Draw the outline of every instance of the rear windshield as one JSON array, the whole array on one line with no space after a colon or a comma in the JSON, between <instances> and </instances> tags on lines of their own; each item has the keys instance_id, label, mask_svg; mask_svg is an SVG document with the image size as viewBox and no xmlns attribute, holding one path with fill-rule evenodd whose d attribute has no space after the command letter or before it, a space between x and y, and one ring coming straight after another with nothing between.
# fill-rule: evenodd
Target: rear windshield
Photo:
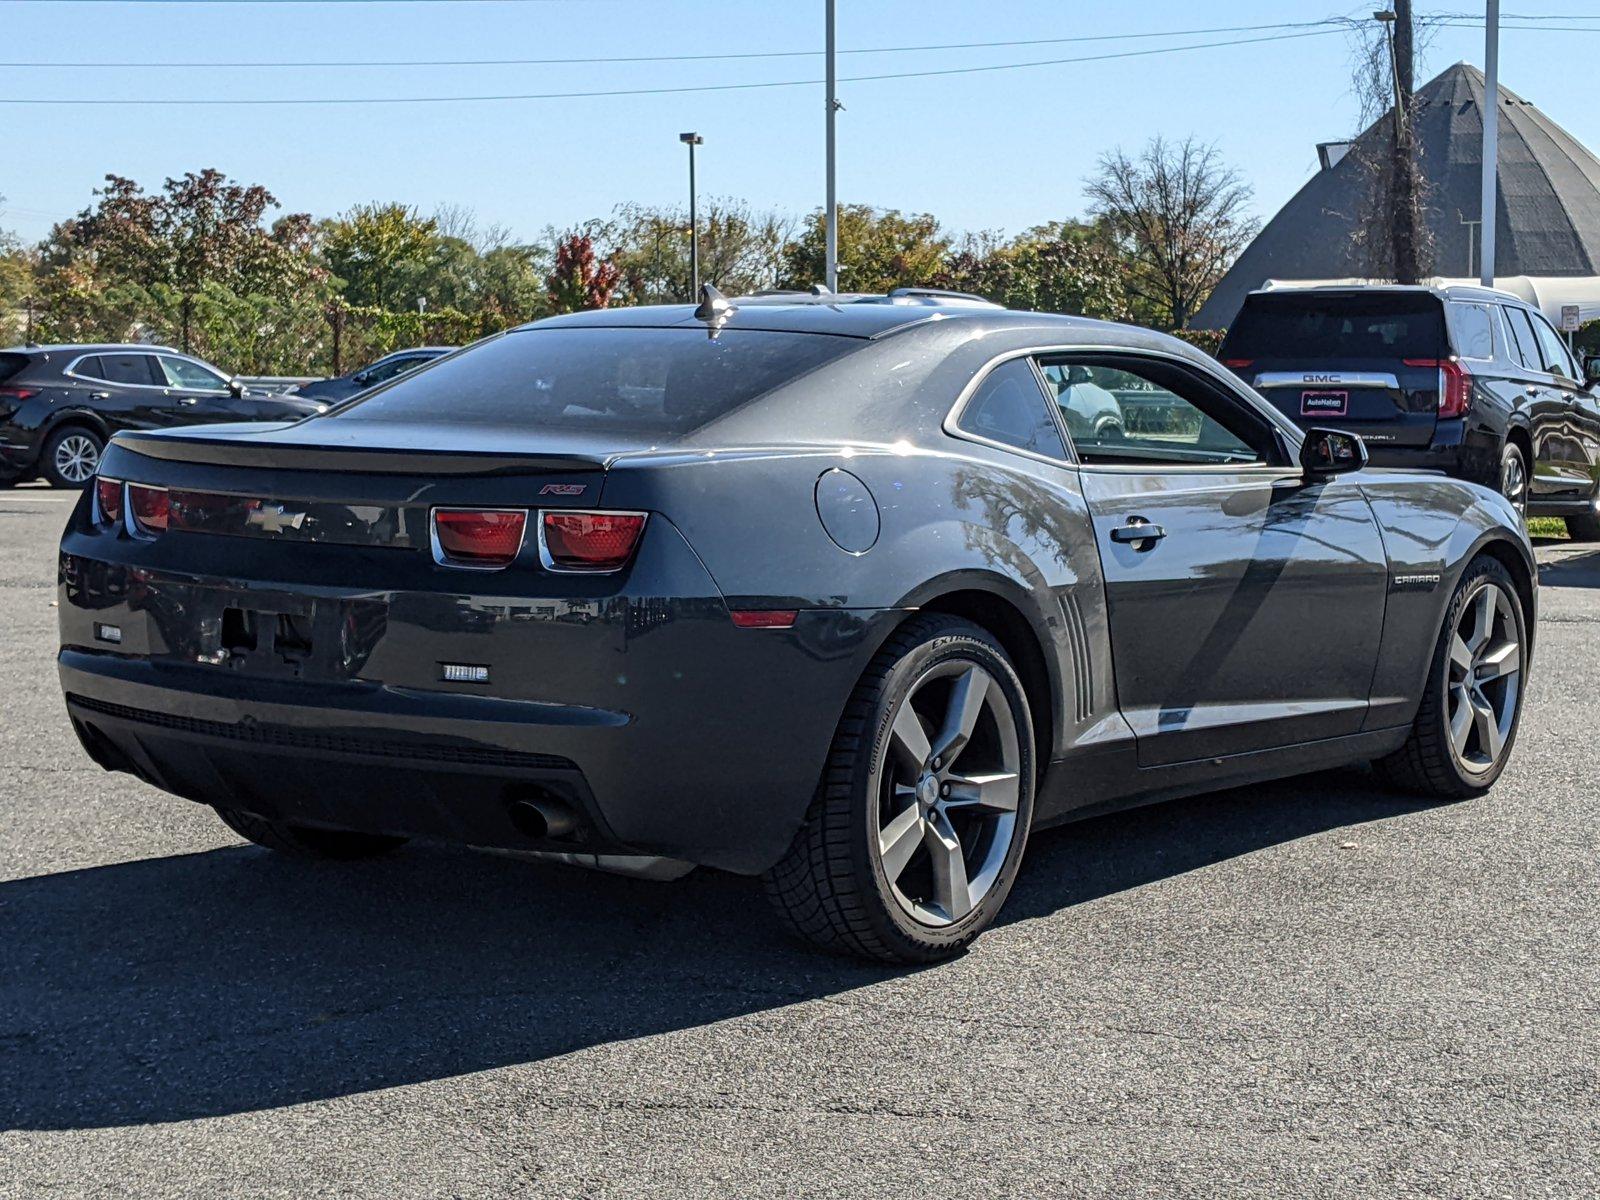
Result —
<instances>
[{"instance_id":1,"label":"rear windshield","mask_svg":"<svg viewBox=\"0 0 1600 1200\"><path fill-rule=\"evenodd\" d=\"M813 334L725 330L712 338L703 326L689 329L611 328L532 329L513 332L452 358L440 360L328 415L332 418L402 423L443 420L455 423L604 430L651 435L688 433L864 343L857 339Z\"/></svg>"},{"instance_id":2,"label":"rear windshield","mask_svg":"<svg viewBox=\"0 0 1600 1200\"><path fill-rule=\"evenodd\" d=\"M1437 358L1446 353L1442 304L1431 295L1380 294L1319 296L1260 295L1249 297L1219 351L1222 358L1307 360Z\"/></svg>"},{"instance_id":3,"label":"rear windshield","mask_svg":"<svg viewBox=\"0 0 1600 1200\"><path fill-rule=\"evenodd\" d=\"M22 370L29 363L29 355L13 352L0 352L0 383L4 382Z\"/></svg>"}]
</instances>

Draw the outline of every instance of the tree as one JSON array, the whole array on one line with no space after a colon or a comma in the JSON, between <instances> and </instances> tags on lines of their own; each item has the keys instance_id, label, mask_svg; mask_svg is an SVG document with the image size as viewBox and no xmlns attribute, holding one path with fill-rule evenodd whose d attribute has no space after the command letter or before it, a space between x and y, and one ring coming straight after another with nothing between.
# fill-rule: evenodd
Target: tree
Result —
<instances>
[{"instance_id":1,"label":"tree","mask_svg":"<svg viewBox=\"0 0 1600 1200\"><path fill-rule=\"evenodd\" d=\"M0 229L0 344L8 344L27 335L27 316L17 311L31 298L33 290L33 265L32 258L13 234L5 229ZM5 199L0 196L0 206Z\"/></svg>"},{"instance_id":2,"label":"tree","mask_svg":"<svg viewBox=\"0 0 1600 1200\"><path fill-rule=\"evenodd\" d=\"M607 308L620 281L620 271L611 261L598 259L591 236L584 234L573 234L564 240L558 248L554 267L547 279L547 298L551 312L558 313Z\"/></svg>"},{"instance_id":3,"label":"tree","mask_svg":"<svg viewBox=\"0 0 1600 1200\"><path fill-rule=\"evenodd\" d=\"M946 267L934 280L935 285L975 293L1011 308L1075 314L1110 320L1130 320L1132 315L1124 280L1128 263L1105 227L1074 222L1055 222L1026 231L1009 245L990 238L973 239L947 259Z\"/></svg>"},{"instance_id":4,"label":"tree","mask_svg":"<svg viewBox=\"0 0 1600 1200\"><path fill-rule=\"evenodd\" d=\"M400 203L359 205L338 217L324 222L321 231L322 256L329 270L338 278L344 300L353 305L388 309L414 307L418 297L427 295L428 275L444 254L437 222Z\"/></svg>"},{"instance_id":5,"label":"tree","mask_svg":"<svg viewBox=\"0 0 1600 1200\"><path fill-rule=\"evenodd\" d=\"M600 243L609 247L609 256L622 272L621 296L630 304L676 303L693 300L687 215L685 209L628 204L618 207L611 220L596 231ZM702 277L729 295L746 294L776 286L782 252L791 235L794 222L776 212L757 213L742 201L713 197L701 203L698 236Z\"/></svg>"},{"instance_id":6,"label":"tree","mask_svg":"<svg viewBox=\"0 0 1600 1200\"><path fill-rule=\"evenodd\" d=\"M1101 156L1097 173L1085 182L1092 215L1103 221L1128 258L1127 285L1131 295L1148 306L1154 320L1171 328L1184 328L1235 257L1247 245L1257 226L1247 213L1252 193L1235 170L1224 165L1215 146L1190 137L1174 144L1157 135L1135 158L1118 148Z\"/></svg>"},{"instance_id":7,"label":"tree","mask_svg":"<svg viewBox=\"0 0 1600 1200\"><path fill-rule=\"evenodd\" d=\"M838 208L839 291L884 292L898 286L928 286L940 275L952 242L930 214L904 214L896 210L878 211L867 205L845 205ZM825 216L820 210L812 216L800 238L783 247L779 287L804 289L825 279Z\"/></svg>"},{"instance_id":8,"label":"tree","mask_svg":"<svg viewBox=\"0 0 1600 1200\"><path fill-rule=\"evenodd\" d=\"M162 193L148 196L133 180L109 174L97 204L54 228L41 254L47 269L71 269L57 290L71 291L87 280L92 288L168 289L174 300L174 321L182 348L191 349L195 298L208 288L219 287L237 294L288 297L320 274L311 259L311 220L307 214L291 214L266 227L265 215L279 203L263 186L235 184L219 171L208 169L165 180Z\"/></svg>"}]
</instances>

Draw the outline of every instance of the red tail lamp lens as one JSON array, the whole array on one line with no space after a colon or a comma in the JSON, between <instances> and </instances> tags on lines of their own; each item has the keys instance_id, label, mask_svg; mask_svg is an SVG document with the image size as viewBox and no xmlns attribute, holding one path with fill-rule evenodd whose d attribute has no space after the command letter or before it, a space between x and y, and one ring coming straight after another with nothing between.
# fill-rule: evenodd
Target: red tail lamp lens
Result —
<instances>
[{"instance_id":1,"label":"red tail lamp lens","mask_svg":"<svg viewBox=\"0 0 1600 1200\"><path fill-rule=\"evenodd\" d=\"M129 484L127 490L129 507L137 526L144 532L157 533L167 530L169 519L169 497L166 489Z\"/></svg>"},{"instance_id":2,"label":"red tail lamp lens","mask_svg":"<svg viewBox=\"0 0 1600 1200\"><path fill-rule=\"evenodd\" d=\"M95 484L97 502L102 519L107 523L114 524L122 519L122 485L121 481L98 477Z\"/></svg>"},{"instance_id":3,"label":"red tail lamp lens","mask_svg":"<svg viewBox=\"0 0 1600 1200\"><path fill-rule=\"evenodd\" d=\"M1403 359L1405 365L1413 367L1438 367L1440 374L1437 412L1440 417L1457 417L1465 414L1470 404L1472 389L1472 375L1458 359L1450 358L1441 360L1417 358Z\"/></svg>"},{"instance_id":4,"label":"red tail lamp lens","mask_svg":"<svg viewBox=\"0 0 1600 1200\"><path fill-rule=\"evenodd\" d=\"M1224 365L1231 369L1237 370L1247 368L1252 365L1254 360L1249 358L1228 358L1222 360Z\"/></svg>"},{"instance_id":5,"label":"red tail lamp lens","mask_svg":"<svg viewBox=\"0 0 1600 1200\"><path fill-rule=\"evenodd\" d=\"M527 515L526 510L459 510L441 509L434 512L434 524L438 547L445 559L473 566L503 566L512 562L520 550L524 537Z\"/></svg>"},{"instance_id":6,"label":"red tail lamp lens","mask_svg":"<svg viewBox=\"0 0 1600 1200\"><path fill-rule=\"evenodd\" d=\"M610 571L620 569L632 555L646 521L646 514L581 511L547 511L542 515L544 544L549 564L558 570L575 571Z\"/></svg>"}]
</instances>

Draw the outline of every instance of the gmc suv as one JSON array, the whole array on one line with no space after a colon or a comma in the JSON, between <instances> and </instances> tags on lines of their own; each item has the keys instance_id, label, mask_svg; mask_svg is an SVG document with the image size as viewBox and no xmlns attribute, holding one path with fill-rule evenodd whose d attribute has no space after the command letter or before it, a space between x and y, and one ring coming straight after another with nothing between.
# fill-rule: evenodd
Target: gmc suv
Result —
<instances>
[{"instance_id":1,"label":"gmc suv","mask_svg":"<svg viewBox=\"0 0 1600 1200\"><path fill-rule=\"evenodd\" d=\"M1353 285L1349 286L1274 286L1250 294L1218 351L1221 360L1301 426L1329 426L1357 433L1367 442L1373 465L1432 468L1501 490L1527 515L1563 517L1572 538L1600 541L1600 359L1587 359L1581 372L1558 333L1538 310L1509 293L1473 286Z\"/></svg>"}]
</instances>

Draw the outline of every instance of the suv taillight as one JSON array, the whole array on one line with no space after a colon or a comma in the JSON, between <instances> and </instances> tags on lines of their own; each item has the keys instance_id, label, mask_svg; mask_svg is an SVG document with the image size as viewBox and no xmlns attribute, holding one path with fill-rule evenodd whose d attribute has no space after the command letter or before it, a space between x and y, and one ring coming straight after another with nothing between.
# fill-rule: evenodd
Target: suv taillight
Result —
<instances>
[{"instance_id":1,"label":"suv taillight","mask_svg":"<svg viewBox=\"0 0 1600 1200\"><path fill-rule=\"evenodd\" d=\"M39 390L20 387L12 387L0 386L0 401L23 401L39 394Z\"/></svg>"},{"instance_id":2,"label":"suv taillight","mask_svg":"<svg viewBox=\"0 0 1600 1200\"><path fill-rule=\"evenodd\" d=\"M95 480L95 495L101 519L107 524L114 525L121 521L122 507L123 485L121 481L100 477Z\"/></svg>"},{"instance_id":3,"label":"suv taillight","mask_svg":"<svg viewBox=\"0 0 1600 1200\"><path fill-rule=\"evenodd\" d=\"M1441 418L1451 418L1463 416L1469 407L1472 385L1472 375L1457 358L1440 359L1407 358L1403 360L1407 367L1433 367L1439 370L1437 415Z\"/></svg>"},{"instance_id":4,"label":"suv taillight","mask_svg":"<svg viewBox=\"0 0 1600 1200\"><path fill-rule=\"evenodd\" d=\"M641 512L615 512L572 510L546 510L541 515L540 535L543 560L547 569L565 572L612 572L622 568L632 555L646 522L646 514Z\"/></svg>"}]
</instances>

